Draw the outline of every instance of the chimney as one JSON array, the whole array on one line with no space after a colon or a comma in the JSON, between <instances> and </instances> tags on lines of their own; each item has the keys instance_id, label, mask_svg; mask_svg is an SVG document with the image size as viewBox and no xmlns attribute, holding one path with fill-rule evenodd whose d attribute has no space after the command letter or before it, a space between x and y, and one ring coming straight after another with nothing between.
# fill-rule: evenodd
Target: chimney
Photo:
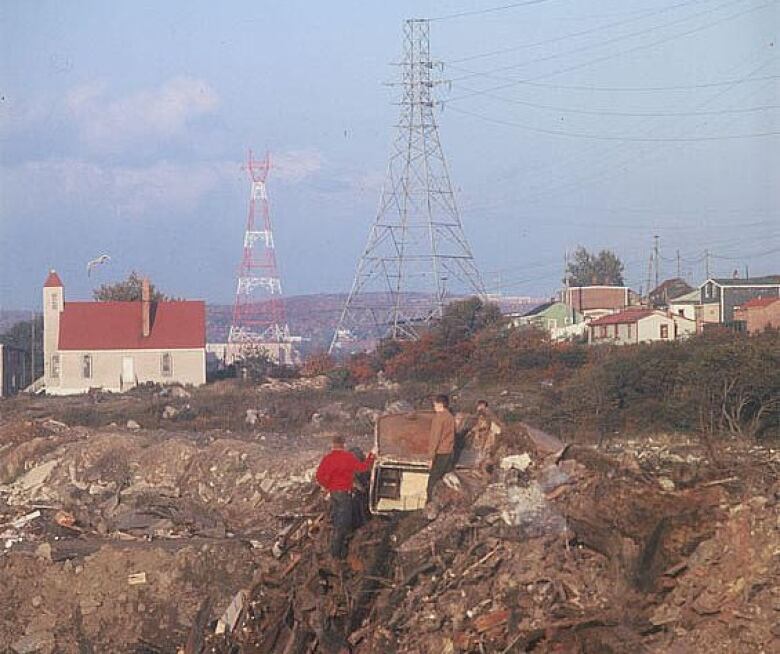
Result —
<instances>
[{"instance_id":1,"label":"chimney","mask_svg":"<svg viewBox=\"0 0 780 654\"><path fill-rule=\"evenodd\" d=\"M142 336L145 338L150 335L150 307L151 303L150 292L150 286L148 278L143 278L142 283Z\"/></svg>"}]
</instances>

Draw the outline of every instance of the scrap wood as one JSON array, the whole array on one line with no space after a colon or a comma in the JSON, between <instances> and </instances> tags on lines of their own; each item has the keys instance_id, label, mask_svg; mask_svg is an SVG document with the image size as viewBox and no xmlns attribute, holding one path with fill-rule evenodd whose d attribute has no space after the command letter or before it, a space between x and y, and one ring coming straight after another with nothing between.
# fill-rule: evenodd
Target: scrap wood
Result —
<instances>
[{"instance_id":1,"label":"scrap wood","mask_svg":"<svg viewBox=\"0 0 780 654\"><path fill-rule=\"evenodd\" d=\"M486 562L490 558L501 548L501 543L499 543L490 551L480 559L466 568L461 574L462 577L464 577L468 574L474 569Z\"/></svg>"},{"instance_id":2,"label":"scrap wood","mask_svg":"<svg viewBox=\"0 0 780 654\"><path fill-rule=\"evenodd\" d=\"M501 609L490 613L479 616L474 619L474 626L478 633L483 633L504 625L508 622L512 611L505 609Z\"/></svg>"},{"instance_id":3,"label":"scrap wood","mask_svg":"<svg viewBox=\"0 0 780 654\"><path fill-rule=\"evenodd\" d=\"M725 484L737 481L739 481L739 477L735 476L733 476L726 478L712 481L701 484L701 487L708 487Z\"/></svg>"}]
</instances>

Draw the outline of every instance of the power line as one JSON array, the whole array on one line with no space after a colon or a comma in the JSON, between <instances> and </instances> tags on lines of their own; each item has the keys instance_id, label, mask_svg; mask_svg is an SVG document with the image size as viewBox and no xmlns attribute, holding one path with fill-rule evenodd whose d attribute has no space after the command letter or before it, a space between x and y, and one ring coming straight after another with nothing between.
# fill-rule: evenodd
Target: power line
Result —
<instances>
[{"instance_id":1,"label":"power line","mask_svg":"<svg viewBox=\"0 0 780 654\"><path fill-rule=\"evenodd\" d=\"M702 2L702 0L690 0L654 10L641 11L639 16L634 15L632 18L625 19L604 25L600 25L589 29L573 32L532 43L486 52L450 60L448 62L454 64L495 56L527 49L560 41L575 38L626 24L651 16L666 12L681 7Z\"/></svg>"},{"instance_id":2,"label":"power line","mask_svg":"<svg viewBox=\"0 0 780 654\"><path fill-rule=\"evenodd\" d=\"M490 73L475 73L479 75L490 78L506 80L507 83L471 93L463 94L450 99L449 102L456 102L486 92L501 90L529 82L547 78L575 70L644 49L649 48L702 31L742 16L765 8L777 3L779 0L772 0L756 7L751 7L677 34L665 37L652 42L635 46L626 50L601 56L591 60L525 79L508 78L501 76L496 76ZM742 2L743 0L729 2L702 13L708 13L732 4Z\"/></svg>"},{"instance_id":3,"label":"power line","mask_svg":"<svg viewBox=\"0 0 780 654\"><path fill-rule=\"evenodd\" d=\"M496 77L492 73L513 70L527 66L531 64L547 61L589 50L652 33L706 15L727 7L745 2L747 0L729 0L713 8L709 8L662 24L638 30L593 43L588 43L566 51L552 54L509 65L494 68L488 71L472 71L465 75L451 80L454 82L479 76ZM688 4L696 4L696 2L688 2L678 6L684 6ZM655 13L662 13L668 10L663 8Z\"/></svg>"},{"instance_id":4,"label":"power line","mask_svg":"<svg viewBox=\"0 0 780 654\"><path fill-rule=\"evenodd\" d=\"M503 96L464 87L467 91L501 101L541 109L564 113L568 113L605 116L642 117L678 117L752 113L780 109L780 105L765 105L750 107L726 109L707 111L673 112L636 112L593 110L542 104Z\"/></svg>"},{"instance_id":5,"label":"power line","mask_svg":"<svg viewBox=\"0 0 780 654\"><path fill-rule=\"evenodd\" d=\"M494 118L455 107L451 107L452 111L477 118L492 123L520 128L527 131L571 138L608 141L643 142L670 142L675 143L731 140L757 138L780 135L780 131L773 131L725 135L718 135L691 137L639 137L593 134L545 129L510 121Z\"/></svg>"},{"instance_id":6,"label":"power line","mask_svg":"<svg viewBox=\"0 0 780 654\"><path fill-rule=\"evenodd\" d=\"M427 19L430 22L447 20L464 17L480 15L491 13L527 6L542 4L552 0L526 0L523 2L519 2L498 6L477 10L464 11L435 17Z\"/></svg>"},{"instance_id":7,"label":"power line","mask_svg":"<svg viewBox=\"0 0 780 654\"><path fill-rule=\"evenodd\" d=\"M768 75L756 77L746 77L728 80L695 84L642 87L621 87L577 85L570 85L543 83L526 80L517 80L517 84L560 90L573 90L601 92L628 92L635 93L682 90L691 90L743 84L780 79L780 75Z\"/></svg>"}]
</instances>

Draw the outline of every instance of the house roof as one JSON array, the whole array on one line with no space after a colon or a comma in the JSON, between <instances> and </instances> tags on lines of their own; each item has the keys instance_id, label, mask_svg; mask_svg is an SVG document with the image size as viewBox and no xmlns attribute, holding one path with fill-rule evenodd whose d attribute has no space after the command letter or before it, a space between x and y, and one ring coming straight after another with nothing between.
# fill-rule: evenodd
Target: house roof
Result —
<instances>
[{"instance_id":1,"label":"house roof","mask_svg":"<svg viewBox=\"0 0 780 654\"><path fill-rule=\"evenodd\" d=\"M557 303L553 301L549 301L541 304L533 308L520 317L529 317L537 315L543 312L547 309Z\"/></svg>"},{"instance_id":2,"label":"house roof","mask_svg":"<svg viewBox=\"0 0 780 654\"><path fill-rule=\"evenodd\" d=\"M671 296L673 297L682 295L693 290L693 288L684 280L680 278L672 278L664 281L649 293L650 297L656 297L661 296L664 300Z\"/></svg>"},{"instance_id":3,"label":"house roof","mask_svg":"<svg viewBox=\"0 0 780 654\"><path fill-rule=\"evenodd\" d=\"M66 302L60 315L59 342L58 349L63 350L105 350L205 348L205 303L201 301L172 301L151 303L150 335L146 338L142 334L142 302Z\"/></svg>"},{"instance_id":4,"label":"house roof","mask_svg":"<svg viewBox=\"0 0 780 654\"><path fill-rule=\"evenodd\" d=\"M589 322L590 326L597 326L615 324L628 324L635 323L644 318L655 313L655 310L645 309L626 310L619 313L607 315Z\"/></svg>"},{"instance_id":5,"label":"house roof","mask_svg":"<svg viewBox=\"0 0 780 654\"><path fill-rule=\"evenodd\" d=\"M63 285L56 271L52 269L49 273L44 283L44 288L51 287L62 287Z\"/></svg>"},{"instance_id":6,"label":"house roof","mask_svg":"<svg viewBox=\"0 0 780 654\"><path fill-rule=\"evenodd\" d=\"M760 308L768 306L776 302L780 301L780 297L759 297L748 300L739 306L743 309L756 308Z\"/></svg>"},{"instance_id":7,"label":"house roof","mask_svg":"<svg viewBox=\"0 0 780 654\"><path fill-rule=\"evenodd\" d=\"M780 275L768 275L768 276L748 278L710 278L699 287L704 286L707 282L711 281L722 287L733 286L780 286Z\"/></svg>"},{"instance_id":8,"label":"house roof","mask_svg":"<svg viewBox=\"0 0 780 654\"><path fill-rule=\"evenodd\" d=\"M694 289L694 290L676 297L669 299L669 304L698 304L701 300L701 293L699 289Z\"/></svg>"}]
</instances>

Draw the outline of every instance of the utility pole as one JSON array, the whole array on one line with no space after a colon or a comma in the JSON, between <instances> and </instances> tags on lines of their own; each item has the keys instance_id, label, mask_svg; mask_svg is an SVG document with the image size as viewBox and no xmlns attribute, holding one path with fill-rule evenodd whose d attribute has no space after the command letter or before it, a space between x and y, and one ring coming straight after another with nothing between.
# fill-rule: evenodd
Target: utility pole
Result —
<instances>
[{"instance_id":1,"label":"utility pole","mask_svg":"<svg viewBox=\"0 0 780 654\"><path fill-rule=\"evenodd\" d=\"M654 261L654 257L652 253L649 259L647 275L646 284L646 292L648 300L648 305L649 303L650 293L651 289L652 277Z\"/></svg>"},{"instance_id":2,"label":"utility pole","mask_svg":"<svg viewBox=\"0 0 780 654\"><path fill-rule=\"evenodd\" d=\"M679 249L676 250L677 272L677 277L680 278L682 277L681 260L680 253Z\"/></svg>"},{"instance_id":3,"label":"utility pole","mask_svg":"<svg viewBox=\"0 0 780 654\"><path fill-rule=\"evenodd\" d=\"M376 217L358 265L352 287L342 312L329 351L342 349L351 341L371 341L384 336L399 340L414 340L418 338L418 328L424 328L441 317L445 305L453 294L470 294L485 298L485 288L464 232L441 143L434 112L437 103L432 89L443 82L435 75L440 66L430 58L430 22L423 19L409 19L403 25L404 57L400 63L401 79L400 117L392 144L388 166Z\"/></svg>"},{"instance_id":4,"label":"utility pole","mask_svg":"<svg viewBox=\"0 0 780 654\"><path fill-rule=\"evenodd\" d=\"M35 349L36 335L35 326L36 318L34 309L31 313L31 374L31 379L30 383L33 383L35 380L35 361L36 353Z\"/></svg>"},{"instance_id":5,"label":"utility pole","mask_svg":"<svg viewBox=\"0 0 780 654\"><path fill-rule=\"evenodd\" d=\"M659 288L658 287L660 283L659 256L659 236L655 234L654 239L654 251L655 273L655 288Z\"/></svg>"},{"instance_id":6,"label":"utility pole","mask_svg":"<svg viewBox=\"0 0 780 654\"><path fill-rule=\"evenodd\" d=\"M709 249L705 249L704 253L705 261L705 270L706 278L709 279L710 277L710 256Z\"/></svg>"}]
</instances>

